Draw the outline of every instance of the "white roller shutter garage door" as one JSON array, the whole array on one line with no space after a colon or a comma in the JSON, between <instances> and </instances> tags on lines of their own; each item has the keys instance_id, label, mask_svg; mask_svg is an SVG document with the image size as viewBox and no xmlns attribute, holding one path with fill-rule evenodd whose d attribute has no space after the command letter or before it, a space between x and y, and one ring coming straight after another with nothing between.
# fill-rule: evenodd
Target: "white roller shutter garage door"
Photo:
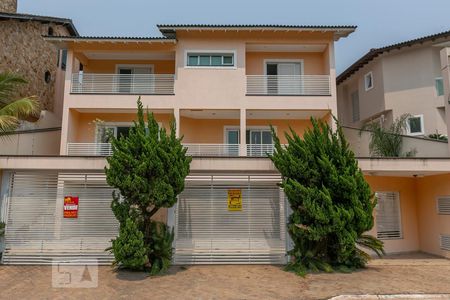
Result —
<instances>
[{"instance_id":1,"label":"white roller shutter garage door","mask_svg":"<svg viewBox=\"0 0 450 300\"><path fill-rule=\"evenodd\" d=\"M284 194L277 185L280 180L280 176L245 176L241 175L231 176L188 176L185 191L180 195L175 215L175 247L174 264L283 264L286 260L285 229L286 225L285 216ZM229 196L236 197L234 204L229 205Z\"/></svg>"}]
</instances>

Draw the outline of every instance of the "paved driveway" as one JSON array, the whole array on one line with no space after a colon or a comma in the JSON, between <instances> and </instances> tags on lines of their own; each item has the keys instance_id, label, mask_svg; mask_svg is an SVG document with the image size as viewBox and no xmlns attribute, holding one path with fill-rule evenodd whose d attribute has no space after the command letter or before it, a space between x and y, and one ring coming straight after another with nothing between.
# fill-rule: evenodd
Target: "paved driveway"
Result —
<instances>
[{"instance_id":1,"label":"paved driveway","mask_svg":"<svg viewBox=\"0 0 450 300\"><path fill-rule=\"evenodd\" d=\"M344 294L390 294L413 293L450 293L450 260L442 259L419 254L392 257L385 259L372 261L367 269L349 274L334 273L330 274L315 274L302 278L287 272L276 266L205 266L173 267L167 275L151 278L142 273L124 272L114 272L110 267L100 267L98 271L98 288L52 288L52 268L35 266L0 266L0 298L9 299L51 298L62 299L102 299L125 298L170 299L327 299L333 296ZM89 273L87 280L95 280L94 276Z\"/></svg>"}]
</instances>

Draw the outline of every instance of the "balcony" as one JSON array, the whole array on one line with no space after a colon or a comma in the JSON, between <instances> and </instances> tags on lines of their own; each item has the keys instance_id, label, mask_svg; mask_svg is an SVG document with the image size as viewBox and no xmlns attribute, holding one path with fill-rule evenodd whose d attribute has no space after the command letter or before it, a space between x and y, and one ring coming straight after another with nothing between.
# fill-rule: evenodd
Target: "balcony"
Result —
<instances>
[{"instance_id":1,"label":"balcony","mask_svg":"<svg viewBox=\"0 0 450 300\"><path fill-rule=\"evenodd\" d=\"M135 94L144 95L174 95L174 83L175 79L173 74L106 74L84 73L77 73L72 74L71 89L71 93L76 94L126 94L131 95Z\"/></svg>"},{"instance_id":2,"label":"balcony","mask_svg":"<svg viewBox=\"0 0 450 300\"><path fill-rule=\"evenodd\" d=\"M187 149L187 155L192 156L230 157L235 157L240 156L240 144L183 144ZM67 148L67 156L111 156L112 154L111 144L107 143L68 143ZM255 157L264 157L268 154L274 154L274 145L270 144L250 144L246 146L246 156Z\"/></svg>"},{"instance_id":3,"label":"balcony","mask_svg":"<svg viewBox=\"0 0 450 300\"><path fill-rule=\"evenodd\" d=\"M247 75L247 95L256 95L285 96L327 96L331 95L331 84L329 75Z\"/></svg>"}]
</instances>

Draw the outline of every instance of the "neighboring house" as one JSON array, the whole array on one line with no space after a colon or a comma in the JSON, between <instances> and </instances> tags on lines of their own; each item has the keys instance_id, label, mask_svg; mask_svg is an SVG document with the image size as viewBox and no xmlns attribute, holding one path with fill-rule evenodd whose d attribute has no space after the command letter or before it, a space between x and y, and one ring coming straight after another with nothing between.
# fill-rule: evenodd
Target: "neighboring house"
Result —
<instances>
[{"instance_id":1,"label":"neighboring house","mask_svg":"<svg viewBox=\"0 0 450 300\"><path fill-rule=\"evenodd\" d=\"M388 125L396 118L404 114L412 115L407 124L407 134L413 136L426 136L437 133L447 135L447 129L445 117L444 85L441 68L440 50L450 41L450 31L441 33L371 50L337 77L338 95L338 115L342 125L359 128L367 122L380 121Z\"/></svg>"},{"instance_id":2,"label":"neighboring house","mask_svg":"<svg viewBox=\"0 0 450 300\"><path fill-rule=\"evenodd\" d=\"M61 49L67 49L67 59L60 155L48 157L0 157L1 184L0 189L0 218L6 222L6 250L3 263L48 264L55 258L73 259L93 258L102 263L111 262L111 254L104 251L118 232L118 224L110 209L112 189L106 184L104 168L111 151L107 133L126 135L136 115L136 101L139 95L145 107L152 111L161 127L168 128L170 119L175 119L178 134L192 156L191 171L177 205L161 212L157 217L175 229L174 264L223 264L227 263L278 264L286 262L286 253L291 245L286 234L286 224L289 211L283 191L279 187L280 175L266 154L273 152L273 141L268 128L273 125L283 144L287 142L283 134L291 128L301 136L310 125L310 117L320 118L335 126L332 116L338 114L335 75L334 42L356 30L353 26L213 25L158 25L163 36L153 38L117 37L46 36L45 40ZM360 158L359 164L373 190L379 196L374 234L385 241L387 252L424 251L438 255L450 257L450 222L448 208L450 201L450 158L382 159ZM78 218L64 218L64 196L78 197ZM243 209L230 209L227 204L230 195L238 199Z\"/></svg>"},{"instance_id":3,"label":"neighboring house","mask_svg":"<svg viewBox=\"0 0 450 300\"><path fill-rule=\"evenodd\" d=\"M45 135L42 130L48 128L56 128L61 126L63 99L64 76L66 52L58 49L43 39L42 35L77 36L78 32L70 19L41 16L17 13L17 0L2 0L0 4L0 38L1 42L0 53L0 72L8 71L18 73L29 82L18 92L17 97L36 96L40 101L42 108L41 118L38 122L24 123L18 131L27 133L10 135L8 139L3 141L3 146L0 150L0 154L56 154L55 147L42 146L32 141ZM58 143L59 138L55 140L54 132L48 134L54 139L53 144ZM38 128L41 132L37 135L31 131Z\"/></svg>"}]
</instances>

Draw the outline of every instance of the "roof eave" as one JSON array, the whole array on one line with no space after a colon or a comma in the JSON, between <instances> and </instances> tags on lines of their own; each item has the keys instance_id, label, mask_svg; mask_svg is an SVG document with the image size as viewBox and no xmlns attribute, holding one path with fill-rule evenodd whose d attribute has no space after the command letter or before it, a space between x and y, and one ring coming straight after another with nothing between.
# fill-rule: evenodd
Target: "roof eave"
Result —
<instances>
[{"instance_id":1,"label":"roof eave","mask_svg":"<svg viewBox=\"0 0 450 300\"><path fill-rule=\"evenodd\" d=\"M176 44L177 40L173 39L163 38L137 38L129 37L131 38L122 37L124 38L116 37L73 37L51 36L43 36L43 39L48 42L53 44L60 49L65 49L68 47L68 43L135 43L148 44L167 43Z\"/></svg>"},{"instance_id":2,"label":"roof eave","mask_svg":"<svg viewBox=\"0 0 450 300\"><path fill-rule=\"evenodd\" d=\"M352 33L356 30L357 26L291 26L287 25L285 26L281 25L277 26L273 25L264 26L260 25L238 25L234 26L228 25L156 25L160 31L164 36L172 38L176 36L176 30L193 30L204 31L208 30L213 31L224 30L222 31L231 30L241 30L250 31L259 30L270 31L268 30L277 31L294 31L317 32L334 32L336 41L340 38L345 37Z\"/></svg>"}]
</instances>

